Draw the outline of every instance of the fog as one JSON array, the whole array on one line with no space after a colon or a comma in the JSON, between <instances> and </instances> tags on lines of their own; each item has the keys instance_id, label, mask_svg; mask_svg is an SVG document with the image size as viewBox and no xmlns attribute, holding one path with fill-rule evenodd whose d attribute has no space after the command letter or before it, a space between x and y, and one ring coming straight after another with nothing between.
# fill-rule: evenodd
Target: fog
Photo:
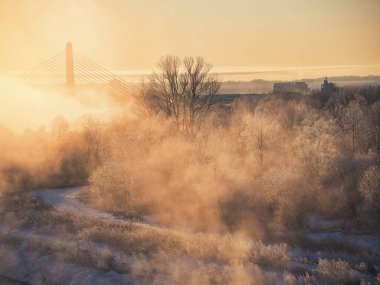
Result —
<instances>
[{"instance_id":1,"label":"fog","mask_svg":"<svg viewBox=\"0 0 380 285\"><path fill-rule=\"evenodd\" d=\"M26 85L21 81L1 76L0 83L0 147L1 151L0 160L0 189L32 189L37 187L58 186L66 186L86 183L89 174L95 166L92 141L93 126L105 124L117 116L133 117L130 100L117 101L103 89L80 89L74 94L58 88L38 88Z\"/></svg>"},{"instance_id":2,"label":"fog","mask_svg":"<svg viewBox=\"0 0 380 285\"><path fill-rule=\"evenodd\" d=\"M372 285L380 283L380 65L379 0L258 1L238 0L177 1L69 0L0 0L0 283L31 285L149 285L332 285L339 284Z\"/></svg>"},{"instance_id":3,"label":"fog","mask_svg":"<svg viewBox=\"0 0 380 285\"><path fill-rule=\"evenodd\" d=\"M259 100L236 100L230 105L212 105L207 115L199 117L190 128L186 128L174 118L150 109L150 97L144 95L115 98L105 93L86 90L73 94L39 90L21 85L15 81L1 79L2 104L0 138L0 158L1 221L4 226L13 225L15 238L7 238L2 251L11 256L15 267L22 263L28 269L31 265L18 255L27 255L26 250L37 256L50 252L50 258L57 268L63 268L67 262L107 271L115 270L121 283L134 277L141 283L153 283L158 278L167 284L175 284L182 280L187 284L277 284L278 278L286 284L303 284L308 277L329 283L375 279L370 267L378 261L377 253L371 254L349 242L339 245L329 239L322 244L309 238L311 234L335 230L368 234L379 227L379 202L376 194L378 190L379 113L378 88L346 88L322 98L320 92L304 96L279 95L263 97ZM81 203L99 212L114 215L106 219L97 216L83 217L76 212L62 212L43 201L32 199L36 189L80 186L87 185L81 193ZM5 245L16 240L26 240L27 247L10 249ZM50 272L43 259L39 259L40 272ZM308 247L321 249L320 255L308 251ZM38 236L30 237L23 229L35 231ZM357 269L360 262L371 264L363 269ZM67 276L59 275L54 280L69 280ZM87 253L78 254L78 248L85 247ZM314 268L309 277L306 266ZM55 238L55 243L46 238L46 234ZM334 261L346 256L342 264ZM303 262L294 252L301 252ZM76 267L72 274L82 271ZM295 261L299 269L292 268ZM44 278L37 274L33 278ZM332 274L335 269L340 275Z\"/></svg>"},{"instance_id":4,"label":"fog","mask_svg":"<svg viewBox=\"0 0 380 285\"><path fill-rule=\"evenodd\" d=\"M268 229L268 225L279 227L300 227L313 215L347 217L351 215L343 199L342 185L335 185L327 181L336 179L332 170L342 163L367 164L374 159L373 154L362 154L354 158L349 151L349 143L330 115L311 108L306 102L285 101L281 99L272 99L258 105L254 110L249 110L242 101L232 107L232 114L226 118L210 117L205 125L191 136L178 132L174 124L159 117L120 121L103 130L108 138L101 165L91 176L94 203L112 211L125 211L131 214L158 214L159 222L187 229L226 231L247 231L251 234L259 236ZM338 202L331 198L341 195L342 201ZM318 201L318 207L314 207L314 201Z\"/></svg>"},{"instance_id":5,"label":"fog","mask_svg":"<svg viewBox=\"0 0 380 285\"><path fill-rule=\"evenodd\" d=\"M49 92L36 89L23 85L18 81L2 77L0 79L0 104L1 108L0 117L0 123L5 126L9 127L15 131L20 132L26 128L37 128L58 116L63 116L69 120L74 120L89 111L76 100L67 96L65 96L57 92Z\"/></svg>"}]
</instances>

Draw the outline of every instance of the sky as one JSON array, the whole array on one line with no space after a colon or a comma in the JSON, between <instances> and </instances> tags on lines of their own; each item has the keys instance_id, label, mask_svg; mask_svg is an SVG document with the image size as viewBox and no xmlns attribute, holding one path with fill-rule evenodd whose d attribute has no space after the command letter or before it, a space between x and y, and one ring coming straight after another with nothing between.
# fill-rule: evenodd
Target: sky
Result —
<instances>
[{"instance_id":1,"label":"sky","mask_svg":"<svg viewBox=\"0 0 380 285\"><path fill-rule=\"evenodd\" d=\"M26 70L64 50L66 41L71 40L75 50L110 70L150 70L162 56L169 54L181 56L203 56L220 71L243 70L297 70L297 74L311 70L322 70L320 75L328 70L334 70L334 75L357 75L380 74L380 0L374 0L225 0L26 0L0 0L0 71Z\"/></svg>"}]
</instances>

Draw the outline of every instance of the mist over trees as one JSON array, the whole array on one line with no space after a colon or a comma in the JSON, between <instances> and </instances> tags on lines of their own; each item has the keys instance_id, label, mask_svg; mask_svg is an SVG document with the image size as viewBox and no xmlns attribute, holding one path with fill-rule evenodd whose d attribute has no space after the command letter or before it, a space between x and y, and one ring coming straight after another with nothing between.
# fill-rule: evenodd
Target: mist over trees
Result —
<instances>
[{"instance_id":1,"label":"mist over trees","mask_svg":"<svg viewBox=\"0 0 380 285\"><path fill-rule=\"evenodd\" d=\"M356 221L356 225L379 224L375 214L379 211L378 195L379 135L379 88L343 88L337 93L325 95L315 93L310 96L269 96L254 102L236 101L228 106L214 104L220 84L211 72L211 66L202 59L166 57L159 62L159 72L153 74L142 95L142 100L134 101L135 108L144 111L133 117L118 117L104 125L92 119L84 121L79 129L74 129L60 116L40 130L29 130L20 135L15 135L5 129L2 132L1 148L9 150L0 165L2 190L91 184L91 201L95 206L111 211L136 216L159 213L161 222L192 227L196 229L230 230L235 231L243 229L260 235L272 228L305 228L313 217Z\"/></svg>"},{"instance_id":2,"label":"mist over trees","mask_svg":"<svg viewBox=\"0 0 380 285\"><path fill-rule=\"evenodd\" d=\"M378 119L379 92L368 94L366 89L344 89L335 94L314 94L307 97L275 95L253 103L236 100L231 106L215 106L209 110L210 102L201 101L207 113L191 115L191 92L187 91L188 82L180 71L181 60L174 57L168 57L159 62L160 73L153 74L145 90L145 105L150 116L136 120L126 120L121 131L110 126L105 130L110 143L100 166L91 176L93 202L99 207L112 211L138 214L162 214L160 222L198 229L247 231L258 236L273 228L307 228L310 220L316 217L331 220L355 221L357 227L376 224L376 217L367 214L377 208L375 187L379 161ZM185 130L199 119L203 122L188 136L184 136L178 128ZM213 76L205 86L212 86L212 92L201 93L216 96L217 84ZM185 61L192 67L197 61ZM208 68L201 78L207 78ZM190 79L192 72L187 72Z\"/></svg>"},{"instance_id":3,"label":"mist over trees","mask_svg":"<svg viewBox=\"0 0 380 285\"><path fill-rule=\"evenodd\" d=\"M205 62L201 59L197 69L197 59L186 62L192 71L185 74L188 79L181 79L181 60L172 57L162 60L168 73L158 72L144 89L141 98L125 98L126 112L105 123L88 116L74 124L59 116L38 129L29 129L18 135L0 125L0 221L3 226L13 226L12 236L4 233L0 249L2 256L10 257L23 271L26 264L35 271L34 259L27 261L19 252L31 251L65 263L95 268L101 273L110 271L151 285L158 278L167 284L297 284L354 284L379 281L377 240L380 227L379 158L379 124L380 88L341 88L337 93L302 96L292 94L263 96L256 100L248 101L235 99L232 104L216 103L218 83ZM101 219L60 210L34 197L33 193L54 192L60 194L71 190L69 200L78 199L79 205L101 214ZM71 197L77 189L48 189L84 185L81 196ZM51 264L45 261L47 267L40 267L42 281ZM190 81L198 82L193 93L187 86ZM170 90L169 76L175 82ZM3 257L1 266L6 267L7 260ZM33 238L24 238L28 232Z\"/></svg>"}]
</instances>

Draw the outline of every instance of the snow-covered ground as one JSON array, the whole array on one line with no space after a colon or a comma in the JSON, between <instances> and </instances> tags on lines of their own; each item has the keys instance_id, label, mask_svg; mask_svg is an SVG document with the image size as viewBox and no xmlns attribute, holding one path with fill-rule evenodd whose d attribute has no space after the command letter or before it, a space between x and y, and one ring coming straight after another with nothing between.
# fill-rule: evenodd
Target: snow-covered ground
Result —
<instances>
[{"instance_id":1,"label":"snow-covered ground","mask_svg":"<svg viewBox=\"0 0 380 285\"><path fill-rule=\"evenodd\" d=\"M9 227L2 225L0 228L0 237L10 239L16 240L19 246L10 247L0 244L0 275L26 284L79 284L88 285L97 284L101 285L112 284L131 284L131 276L111 271L105 272L94 268L86 267L75 264L71 264L56 260L49 255L41 255L35 252L31 252L26 248L26 244L41 243L51 248L62 248L68 252L74 251L78 248L93 255L102 254L106 251L111 255L127 260L128 256L122 256L117 252L111 252L112 250L99 244L85 243L79 240L71 239L64 237L46 235L29 230ZM79 201L78 196L87 188L79 187L77 188L53 189L43 189L32 192L30 195L41 200L62 211L72 212L76 214L94 219L113 220L112 215L100 212L87 206Z\"/></svg>"},{"instance_id":2,"label":"snow-covered ground","mask_svg":"<svg viewBox=\"0 0 380 285\"><path fill-rule=\"evenodd\" d=\"M116 248L112 241L103 240L99 241L89 239L83 240L83 233L77 236L46 233L37 229L27 229L20 227L15 227L11 225L0 225L0 240L12 241L8 244L0 242L0 277L5 276L29 284L131 284L136 283L135 276L126 269L133 267L133 258L127 251ZM336 271L343 270L337 278L341 278L346 274L351 274L351 279L371 281L375 285L374 265L380 265L380 232L362 234L335 228L333 224L340 225L340 221L329 223L314 220L313 230L302 232L284 232L277 235L278 240L274 241L268 246L256 241L247 241L258 253L255 263L259 264L261 273L272 277L276 284L296 276L297 272L307 272L323 278L326 270L334 270L334 266L342 266L340 259L351 264L349 268L343 263L343 268L336 268ZM180 235L179 231L167 229L156 224L151 224L149 217L138 223L117 218L108 213L101 212L84 203L80 198L83 193L87 191L86 187L59 189L43 189L32 192L29 197L43 202L50 205L62 213L72 213L77 216L107 224L115 223L116 227L132 225L137 229L146 229L154 234L165 232ZM268 267L266 260L276 259L276 253L286 261ZM81 262L68 258L76 254L80 256ZM52 251L60 253L64 258L56 258ZM307 240L306 247L298 239ZM105 266L101 263L111 263L113 266ZM299 279L297 284L302 284L304 279ZM206 240L215 237L209 236ZM280 246L278 251L276 245Z\"/></svg>"}]
</instances>

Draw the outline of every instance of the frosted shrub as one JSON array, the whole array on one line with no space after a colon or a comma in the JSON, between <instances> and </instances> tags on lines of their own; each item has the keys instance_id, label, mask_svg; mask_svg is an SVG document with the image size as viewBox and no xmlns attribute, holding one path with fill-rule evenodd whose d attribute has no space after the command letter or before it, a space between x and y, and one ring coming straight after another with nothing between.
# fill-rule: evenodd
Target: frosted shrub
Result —
<instances>
[{"instance_id":1,"label":"frosted shrub","mask_svg":"<svg viewBox=\"0 0 380 285\"><path fill-rule=\"evenodd\" d=\"M359 282L360 280L358 272L352 269L351 265L347 262L342 260L337 260L319 259L318 262L317 273L324 279L328 280L331 284L335 284L338 282Z\"/></svg>"},{"instance_id":2,"label":"frosted shrub","mask_svg":"<svg viewBox=\"0 0 380 285\"><path fill-rule=\"evenodd\" d=\"M284 271L283 273L283 277L285 284L290 285L295 285L297 280L295 276L291 273L287 271Z\"/></svg>"}]
</instances>

